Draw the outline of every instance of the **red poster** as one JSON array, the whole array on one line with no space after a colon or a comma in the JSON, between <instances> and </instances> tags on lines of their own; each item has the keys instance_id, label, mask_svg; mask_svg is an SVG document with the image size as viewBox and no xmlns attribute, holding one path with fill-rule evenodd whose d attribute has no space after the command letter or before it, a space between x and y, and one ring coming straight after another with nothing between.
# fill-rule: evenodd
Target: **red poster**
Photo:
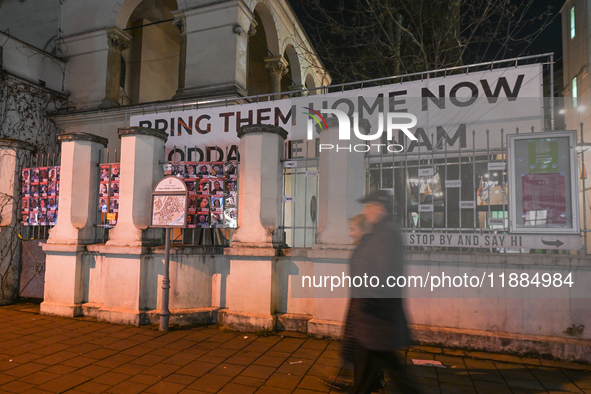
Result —
<instances>
[{"instance_id":1,"label":"red poster","mask_svg":"<svg viewBox=\"0 0 591 394\"><path fill-rule=\"evenodd\" d=\"M525 216L525 225L529 226L533 226L549 224L566 224L565 178L558 173L552 173L550 174L528 174L523 177L523 208Z\"/></svg>"}]
</instances>

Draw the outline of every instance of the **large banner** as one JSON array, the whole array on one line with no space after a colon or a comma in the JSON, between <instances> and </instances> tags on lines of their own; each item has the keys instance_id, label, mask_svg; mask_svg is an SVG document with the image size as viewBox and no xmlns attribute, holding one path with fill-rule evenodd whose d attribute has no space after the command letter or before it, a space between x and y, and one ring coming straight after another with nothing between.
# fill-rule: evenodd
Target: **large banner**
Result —
<instances>
[{"instance_id":1,"label":"large banner","mask_svg":"<svg viewBox=\"0 0 591 394\"><path fill-rule=\"evenodd\" d=\"M543 124L543 72L541 64L534 64L387 85L313 96L239 105L226 106L132 116L130 120L130 126L141 126L163 130L170 136L166 144L168 159L172 159L175 148L178 155L175 160L196 161L216 161L239 160L237 131L241 126L255 124L268 124L282 127L289 132L289 139L310 139L318 137L317 130L310 134L310 124L322 123L334 114L329 110L336 109L350 116L357 115L369 121L370 128L362 133L381 136L381 130L388 133L388 140L402 145L406 152L442 150L447 145L450 149L467 148L486 148L487 142L492 146L500 146L501 130L506 134L515 133L517 128L524 132L541 131ZM400 126L385 113L409 113L416 117L415 125L409 122L408 133L402 131ZM409 138L411 133L416 139Z\"/></svg>"}]
</instances>

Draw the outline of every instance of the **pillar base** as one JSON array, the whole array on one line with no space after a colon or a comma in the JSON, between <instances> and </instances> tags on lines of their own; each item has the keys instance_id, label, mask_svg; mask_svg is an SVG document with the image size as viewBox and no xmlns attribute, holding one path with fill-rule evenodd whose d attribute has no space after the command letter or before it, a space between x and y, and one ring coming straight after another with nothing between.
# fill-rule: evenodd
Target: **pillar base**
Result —
<instances>
[{"instance_id":1,"label":"pillar base","mask_svg":"<svg viewBox=\"0 0 591 394\"><path fill-rule=\"evenodd\" d=\"M175 309L170 309L169 324L171 324L182 326L202 324L213 324L218 323L218 315L219 307L205 307L203 308ZM147 313L148 318L152 324L158 324L160 321L160 310L153 310Z\"/></svg>"},{"instance_id":2,"label":"pillar base","mask_svg":"<svg viewBox=\"0 0 591 394\"><path fill-rule=\"evenodd\" d=\"M296 314L282 314L277 317L277 329L280 330L299 332L304 333L308 333L308 322L312 319L312 315Z\"/></svg>"},{"instance_id":3,"label":"pillar base","mask_svg":"<svg viewBox=\"0 0 591 394\"><path fill-rule=\"evenodd\" d=\"M233 330L240 331L250 332L267 329L271 330L275 328L276 316L272 315L227 311L224 315L223 322L223 326L227 327Z\"/></svg>"},{"instance_id":4,"label":"pillar base","mask_svg":"<svg viewBox=\"0 0 591 394\"><path fill-rule=\"evenodd\" d=\"M311 336L317 338L321 338L342 339L345 323L340 321L325 320L315 319L311 319L307 325L307 333Z\"/></svg>"},{"instance_id":5,"label":"pillar base","mask_svg":"<svg viewBox=\"0 0 591 394\"><path fill-rule=\"evenodd\" d=\"M47 302L45 301L40 304L40 314L59 316L64 317L76 317L84 315L83 310L82 304L73 304L54 302Z\"/></svg>"},{"instance_id":6,"label":"pillar base","mask_svg":"<svg viewBox=\"0 0 591 394\"><path fill-rule=\"evenodd\" d=\"M101 308L96 311L97 313L96 318L100 321L105 321L111 323L132 325L138 327L142 325L146 325L151 324L150 320L148 316L148 311L144 311L127 309L113 309Z\"/></svg>"}]
</instances>

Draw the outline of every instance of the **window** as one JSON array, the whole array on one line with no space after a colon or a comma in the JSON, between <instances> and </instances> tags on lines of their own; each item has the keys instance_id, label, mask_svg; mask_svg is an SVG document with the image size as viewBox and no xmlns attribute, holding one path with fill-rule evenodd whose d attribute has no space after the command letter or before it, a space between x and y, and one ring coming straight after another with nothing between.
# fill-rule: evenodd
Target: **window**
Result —
<instances>
[{"instance_id":1,"label":"window","mask_svg":"<svg viewBox=\"0 0 591 394\"><path fill-rule=\"evenodd\" d=\"M575 36L575 7L573 6L570 11L570 37L572 40Z\"/></svg>"},{"instance_id":2,"label":"window","mask_svg":"<svg viewBox=\"0 0 591 394\"><path fill-rule=\"evenodd\" d=\"M577 83L577 77L576 77L572 79L572 94L573 104L573 108L576 108L578 104L577 103L578 92Z\"/></svg>"}]
</instances>

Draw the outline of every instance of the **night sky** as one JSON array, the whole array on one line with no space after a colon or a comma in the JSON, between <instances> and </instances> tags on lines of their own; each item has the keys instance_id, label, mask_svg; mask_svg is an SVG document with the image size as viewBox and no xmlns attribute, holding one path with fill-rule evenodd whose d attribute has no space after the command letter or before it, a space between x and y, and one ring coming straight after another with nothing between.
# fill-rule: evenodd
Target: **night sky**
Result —
<instances>
[{"instance_id":1,"label":"night sky","mask_svg":"<svg viewBox=\"0 0 591 394\"><path fill-rule=\"evenodd\" d=\"M530 10L526 13L526 17L530 17L541 14L550 7L552 15L550 18L551 22L537 37L528 47L519 48L518 52L514 55L513 53L507 57L512 58L522 54L522 56L554 52L554 58L559 68L562 62L561 16L559 13L562 6L566 0L535 0ZM304 2L296 0L288 0L313 42L314 38L310 28L307 24L308 20L304 8L306 6ZM513 0L517 5L524 2L521 0ZM325 4L329 4L334 0L326 0ZM470 59L464 59L465 62L470 63Z\"/></svg>"}]
</instances>

